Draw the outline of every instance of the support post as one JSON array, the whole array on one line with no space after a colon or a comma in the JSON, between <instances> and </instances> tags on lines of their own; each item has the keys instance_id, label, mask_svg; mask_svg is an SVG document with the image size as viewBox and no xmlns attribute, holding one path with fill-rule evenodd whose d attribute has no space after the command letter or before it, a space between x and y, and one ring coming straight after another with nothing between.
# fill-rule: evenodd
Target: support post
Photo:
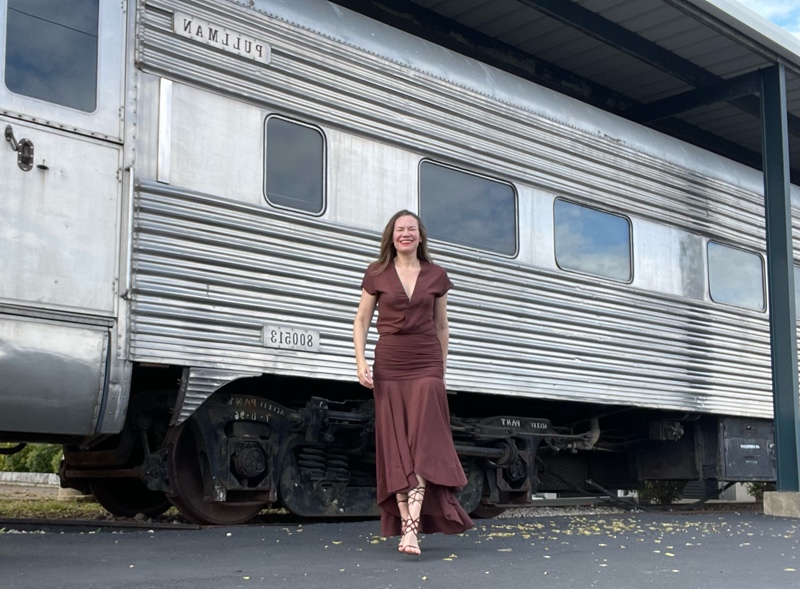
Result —
<instances>
[{"instance_id":1,"label":"support post","mask_svg":"<svg viewBox=\"0 0 800 589\"><path fill-rule=\"evenodd\" d=\"M798 366L794 290L794 280L787 114L786 79L784 64L779 63L763 72L762 85L762 120L768 278L774 418L774 432L777 462L777 490L800 498L800 399L798 395Z\"/></svg>"}]
</instances>

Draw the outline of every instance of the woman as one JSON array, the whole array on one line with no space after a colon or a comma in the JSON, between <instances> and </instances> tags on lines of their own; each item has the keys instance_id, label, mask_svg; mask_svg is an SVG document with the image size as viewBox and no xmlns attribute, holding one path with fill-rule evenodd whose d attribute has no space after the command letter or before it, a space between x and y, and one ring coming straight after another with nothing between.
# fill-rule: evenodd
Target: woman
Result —
<instances>
[{"instance_id":1,"label":"woman","mask_svg":"<svg viewBox=\"0 0 800 589\"><path fill-rule=\"evenodd\" d=\"M474 525L453 494L453 489L463 487L467 482L452 440L444 379L449 335L446 311L447 291L453 286L444 270L432 262L427 250L425 229L417 215L404 209L392 216L383 233L379 260L368 267L362 283L361 299L354 324L354 342L359 383L373 390L376 412L376 444L377 500L382 510L381 531L382 536L402 535L398 550L406 554L420 554L417 533L460 533ZM367 335L376 305L378 309L377 326L379 335L372 374L365 357Z\"/></svg>"}]
</instances>

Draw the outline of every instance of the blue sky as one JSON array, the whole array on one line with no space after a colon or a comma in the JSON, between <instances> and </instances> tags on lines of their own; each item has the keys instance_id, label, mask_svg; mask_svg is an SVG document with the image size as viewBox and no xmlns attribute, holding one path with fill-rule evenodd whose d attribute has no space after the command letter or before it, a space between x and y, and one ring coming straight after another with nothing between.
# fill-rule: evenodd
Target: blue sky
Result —
<instances>
[{"instance_id":1,"label":"blue sky","mask_svg":"<svg viewBox=\"0 0 800 589\"><path fill-rule=\"evenodd\" d=\"M800 39L800 0L737 0L747 7L782 27Z\"/></svg>"}]
</instances>

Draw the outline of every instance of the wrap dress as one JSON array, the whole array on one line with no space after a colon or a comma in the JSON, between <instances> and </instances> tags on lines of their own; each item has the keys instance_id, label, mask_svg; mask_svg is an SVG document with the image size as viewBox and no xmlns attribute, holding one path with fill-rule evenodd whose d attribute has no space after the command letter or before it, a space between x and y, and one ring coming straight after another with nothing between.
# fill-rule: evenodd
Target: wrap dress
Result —
<instances>
[{"instance_id":1,"label":"wrap dress","mask_svg":"<svg viewBox=\"0 0 800 589\"><path fill-rule=\"evenodd\" d=\"M456 534L472 527L473 523L454 495L454 491L466 485L467 481L453 443L445 384L442 352L434 320L434 299L443 296L452 286L444 268L421 260L421 269L411 298L407 296L393 263L378 275L374 274L375 263L367 269L362 284L364 290L377 298L379 340L376 346L373 368L373 391L375 402L377 501L382 510L381 521L381 536L401 535L401 521L395 494L405 492L418 485L415 473L423 477L427 482L420 522L420 533Z\"/></svg>"}]
</instances>

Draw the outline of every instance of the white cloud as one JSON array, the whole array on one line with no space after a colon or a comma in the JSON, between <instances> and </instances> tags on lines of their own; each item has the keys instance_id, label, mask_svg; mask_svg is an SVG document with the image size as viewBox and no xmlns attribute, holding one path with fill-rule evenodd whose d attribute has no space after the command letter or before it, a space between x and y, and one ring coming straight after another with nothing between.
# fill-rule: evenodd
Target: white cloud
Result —
<instances>
[{"instance_id":1,"label":"white cloud","mask_svg":"<svg viewBox=\"0 0 800 589\"><path fill-rule=\"evenodd\" d=\"M787 31L800 38L800 2L797 0L746 0L748 1L736 0L748 8L787 30Z\"/></svg>"}]
</instances>

